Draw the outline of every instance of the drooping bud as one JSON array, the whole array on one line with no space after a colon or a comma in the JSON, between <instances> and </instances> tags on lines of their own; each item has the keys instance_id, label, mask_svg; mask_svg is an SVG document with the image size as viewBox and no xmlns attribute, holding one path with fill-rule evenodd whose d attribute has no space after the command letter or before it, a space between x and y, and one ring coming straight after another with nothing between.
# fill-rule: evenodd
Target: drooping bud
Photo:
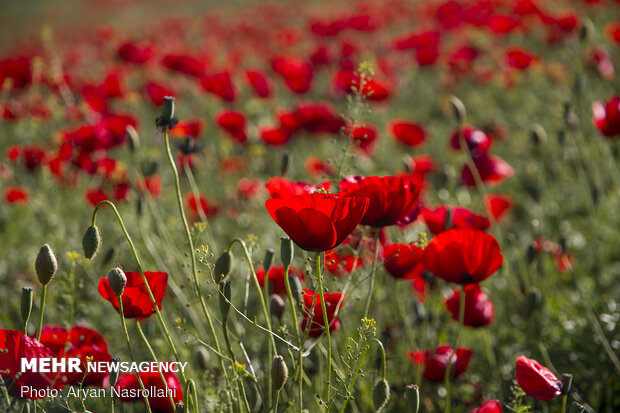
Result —
<instances>
[{"instance_id":1,"label":"drooping bud","mask_svg":"<svg viewBox=\"0 0 620 413\"><path fill-rule=\"evenodd\" d=\"M136 129L131 125L127 125L126 128L126 136L129 148L131 152L135 152L138 147L139 147L140 141L139 135Z\"/></svg>"},{"instance_id":2,"label":"drooping bud","mask_svg":"<svg viewBox=\"0 0 620 413\"><path fill-rule=\"evenodd\" d=\"M35 262L35 269L39 280L42 285L46 285L49 284L56 273L58 268L58 264L55 256L51 248L48 244L44 244L40 249Z\"/></svg>"},{"instance_id":3,"label":"drooping bud","mask_svg":"<svg viewBox=\"0 0 620 413\"><path fill-rule=\"evenodd\" d=\"M286 175L287 172L289 167L291 155L287 150L282 156L280 171L280 175L282 176Z\"/></svg>"},{"instance_id":4,"label":"drooping bud","mask_svg":"<svg viewBox=\"0 0 620 413\"><path fill-rule=\"evenodd\" d=\"M280 355L276 355L273 359L272 363L271 376L273 383L274 388L277 390L281 390L284 386L287 380L288 376L288 368L283 357Z\"/></svg>"},{"instance_id":5,"label":"drooping bud","mask_svg":"<svg viewBox=\"0 0 620 413\"><path fill-rule=\"evenodd\" d=\"M585 18L582 23L582 25L579 32L579 37L582 42L587 42L592 39L595 33L595 28L593 23L589 18Z\"/></svg>"},{"instance_id":6,"label":"drooping bud","mask_svg":"<svg viewBox=\"0 0 620 413\"><path fill-rule=\"evenodd\" d=\"M117 368L110 368L109 377L109 383L111 388L115 386L116 383L119 376L119 369ZM116 364L120 362L120 358L118 357L112 357L110 361L112 365L112 366L116 366Z\"/></svg>"},{"instance_id":7,"label":"drooping bud","mask_svg":"<svg viewBox=\"0 0 620 413\"><path fill-rule=\"evenodd\" d=\"M459 124L463 123L465 119L466 115L466 109L463 103L460 99L455 96L451 96L449 100L453 115Z\"/></svg>"},{"instance_id":8,"label":"drooping bud","mask_svg":"<svg viewBox=\"0 0 620 413\"><path fill-rule=\"evenodd\" d=\"M290 266L293 260L294 252L294 248L292 240L288 237L281 237L281 246L280 251L282 263L285 269Z\"/></svg>"},{"instance_id":9,"label":"drooping bud","mask_svg":"<svg viewBox=\"0 0 620 413\"><path fill-rule=\"evenodd\" d=\"M273 293L270 297L269 301L270 307L270 311L272 315L279 319L281 319L282 316L285 308L285 304L283 299L278 295Z\"/></svg>"},{"instance_id":10,"label":"drooping bud","mask_svg":"<svg viewBox=\"0 0 620 413\"><path fill-rule=\"evenodd\" d=\"M532 142L535 146L539 146L545 142L547 138L546 132L544 128L539 124L533 124L530 133L531 140Z\"/></svg>"},{"instance_id":11,"label":"drooping bud","mask_svg":"<svg viewBox=\"0 0 620 413\"><path fill-rule=\"evenodd\" d=\"M93 259L97 254L101 246L101 238L99 228L95 225L93 225L88 227L84 234L82 241L84 256L88 259Z\"/></svg>"},{"instance_id":12,"label":"drooping bud","mask_svg":"<svg viewBox=\"0 0 620 413\"><path fill-rule=\"evenodd\" d=\"M265 273L266 274L267 274L273 262L275 251L272 249L267 249L265 253L264 259L263 262L263 266Z\"/></svg>"},{"instance_id":13,"label":"drooping bud","mask_svg":"<svg viewBox=\"0 0 620 413\"><path fill-rule=\"evenodd\" d=\"M22 322L25 326L29 320L31 314L33 303L33 289L29 287L23 287L21 295L21 314Z\"/></svg>"},{"instance_id":14,"label":"drooping bud","mask_svg":"<svg viewBox=\"0 0 620 413\"><path fill-rule=\"evenodd\" d=\"M223 319L226 320L227 316L228 316L231 304L230 305L231 295L231 286L230 281L220 281L219 286L219 292L220 290L219 299L219 303L221 314Z\"/></svg>"},{"instance_id":15,"label":"drooping bud","mask_svg":"<svg viewBox=\"0 0 620 413\"><path fill-rule=\"evenodd\" d=\"M127 278L124 272L120 266L115 266L108 274L108 280L111 288L114 293L117 297L121 297L127 282Z\"/></svg>"},{"instance_id":16,"label":"drooping bud","mask_svg":"<svg viewBox=\"0 0 620 413\"><path fill-rule=\"evenodd\" d=\"M419 404L420 400L419 395L419 386L414 384L406 385L406 396L409 413L418 413L419 409Z\"/></svg>"},{"instance_id":17,"label":"drooping bud","mask_svg":"<svg viewBox=\"0 0 620 413\"><path fill-rule=\"evenodd\" d=\"M389 384L386 379L382 379L377 382L373 390L372 396L373 402L374 407L376 412L380 412L384 408L385 408L389 400L390 392L389 388Z\"/></svg>"},{"instance_id":18,"label":"drooping bud","mask_svg":"<svg viewBox=\"0 0 620 413\"><path fill-rule=\"evenodd\" d=\"M220 256L216 261L214 269L214 276L216 281L220 282L220 281L228 279L232 271L233 261L233 256L231 252L225 251Z\"/></svg>"},{"instance_id":19,"label":"drooping bud","mask_svg":"<svg viewBox=\"0 0 620 413\"><path fill-rule=\"evenodd\" d=\"M194 352L194 356L196 364L200 370L207 370L209 363L210 356L206 348L202 346L199 346L195 348Z\"/></svg>"}]
</instances>

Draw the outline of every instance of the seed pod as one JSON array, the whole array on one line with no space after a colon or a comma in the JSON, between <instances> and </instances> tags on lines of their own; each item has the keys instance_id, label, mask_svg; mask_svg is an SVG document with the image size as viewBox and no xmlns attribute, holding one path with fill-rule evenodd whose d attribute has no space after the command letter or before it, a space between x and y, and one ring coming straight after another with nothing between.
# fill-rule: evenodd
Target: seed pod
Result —
<instances>
[{"instance_id":1,"label":"seed pod","mask_svg":"<svg viewBox=\"0 0 620 413\"><path fill-rule=\"evenodd\" d=\"M294 248L292 240L288 237L281 237L281 246L280 251L282 264L286 268L290 266L292 262L294 255Z\"/></svg>"},{"instance_id":2,"label":"seed pod","mask_svg":"<svg viewBox=\"0 0 620 413\"><path fill-rule=\"evenodd\" d=\"M419 395L419 386L414 384L406 385L406 396L409 413L418 413L419 409L419 404L420 400Z\"/></svg>"},{"instance_id":3,"label":"seed pod","mask_svg":"<svg viewBox=\"0 0 620 413\"><path fill-rule=\"evenodd\" d=\"M93 225L88 227L84 234L82 241L84 256L88 259L93 259L97 254L101 246L101 238L99 228L95 225Z\"/></svg>"},{"instance_id":4,"label":"seed pod","mask_svg":"<svg viewBox=\"0 0 620 413\"><path fill-rule=\"evenodd\" d=\"M228 279L232 271L233 261L233 257L232 253L226 251L220 255L215 264L214 273L215 280L219 282Z\"/></svg>"},{"instance_id":5,"label":"seed pod","mask_svg":"<svg viewBox=\"0 0 620 413\"><path fill-rule=\"evenodd\" d=\"M175 106L175 98L171 96L166 96L163 98L163 102L161 116L162 120L165 121L170 122L174 116Z\"/></svg>"},{"instance_id":6,"label":"seed pod","mask_svg":"<svg viewBox=\"0 0 620 413\"><path fill-rule=\"evenodd\" d=\"M272 249L267 249L265 253L264 259L263 262L263 266L265 273L266 274L267 274L273 262L275 251Z\"/></svg>"},{"instance_id":7,"label":"seed pod","mask_svg":"<svg viewBox=\"0 0 620 413\"><path fill-rule=\"evenodd\" d=\"M194 352L194 356L196 364L200 370L207 370L209 363L210 356L206 348L202 346L199 346L195 348Z\"/></svg>"},{"instance_id":8,"label":"seed pod","mask_svg":"<svg viewBox=\"0 0 620 413\"><path fill-rule=\"evenodd\" d=\"M110 287L114 293L117 297L121 297L127 282L127 278L124 272L120 266L115 266L108 274L108 278Z\"/></svg>"},{"instance_id":9,"label":"seed pod","mask_svg":"<svg viewBox=\"0 0 620 413\"><path fill-rule=\"evenodd\" d=\"M226 320L230 309L231 291L231 286L230 281L221 281L219 284L219 289L220 293L219 298L219 303L221 314L224 320Z\"/></svg>"},{"instance_id":10,"label":"seed pod","mask_svg":"<svg viewBox=\"0 0 620 413\"><path fill-rule=\"evenodd\" d=\"M276 294L272 294L270 297L269 301L270 307L270 311L272 315L279 319L281 319L282 316L284 311L285 305L284 301L280 296Z\"/></svg>"},{"instance_id":11,"label":"seed pod","mask_svg":"<svg viewBox=\"0 0 620 413\"><path fill-rule=\"evenodd\" d=\"M303 303L303 287L301 283L301 282L297 276L290 274L288 276L292 294L295 299L296 299L298 303Z\"/></svg>"},{"instance_id":12,"label":"seed pod","mask_svg":"<svg viewBox=\"0 0 620 413\"><path fill-rule=\"evenodd\" d=\"M21 295L21 313L22 323L25 325L29 320L31 314L33 303L33 289L29 287L23 287Z\"/></svg>"},{"instance_id":13,"label":"seed pod","mask_svg":"<svg viewBox=\"0 0 620 413\"><path fill-rule=\"evenodd\" d=\"M450 104L453 114L453 115L459 124L463 123L465 119L466 115L466 109L463 103L460 99L455 96L451 96L450 99Z\"/></svg>"},{"instance_id":14,"label":"seed pod","mask_svg":"<svg viewBox=\"0 0 620 413\"><path fill-rule=\"evenodd\" d=\"M376 412L380 412L384 408L385 408L389 400L390 392L389 388L389 384L386 379L382 379L377 382L373 390L372 399L373 397L373 404Z\"/></svg>"},{"instance_id":15,"label":"seed pod","mask_svg":"<svg viewBox=\"0 0 620 413\"><path fill-rule=\"evenodd\" d=\"M274 388L277 390L281 390L284 386L287 380L288 376L288 368L285 362L283 357L280 355L276 355L273 359L272 363L271 376L273 383Z\"/></svg>"},{"instance_id":16,"label":"seed pod","mask_svg":"<svg viewBox=\"0 0 620 413\"><path fill-rule=\"evenodd\" d=\"M111 367L109 374L109 383L111 388L115 386L116 383L119 376L119 369L116 368L112 369ZM120 358L116 357L112 357L110 361L113 365L120 362Z\"/></svg>"},{"instance_id":17,"label":"seed pod","mask_svg":"<svg viewBox=\"0 0 620 413\"><path fill-rule=\"evenodd\" d=\"M35 269L39 280L42 285L46 285L49 284L56 273L58 268L58 264L55 256L52 250L48 244L44 244L40 249L35 262Z\"/></svg>"}]
</instances>

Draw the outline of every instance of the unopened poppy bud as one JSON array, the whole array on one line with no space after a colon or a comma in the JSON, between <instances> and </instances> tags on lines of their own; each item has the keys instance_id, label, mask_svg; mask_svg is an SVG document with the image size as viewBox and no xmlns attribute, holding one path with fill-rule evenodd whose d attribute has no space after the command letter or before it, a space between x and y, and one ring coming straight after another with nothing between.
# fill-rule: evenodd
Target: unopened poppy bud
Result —
<instances>
[{"instance_id":1,"label":"unopened poppy bud","mask_svg":"<svg viewBox=\"0 0 620 413\"><path fill-rule=\"evenodd\" d=\"M166 121L171 121L174 116L175 106L175 98L171 96L165 96L163 99L163 103L162 107L161 118Z\"/></svg>"},{"instance_id":2,"label":"unopened poppy bud","mask_svg":"<svg viewBox=\"0 0 620 413\"><path fill-rule=\"evenodd\" d=\"M593 23L589 18L585 18L582 23L582 25L579 32L579 37L582 42L587 42L592 39L595 33L595 28Z\"/></svg>"},{"instance_id":3,"label":"unopened poppy bud","mask_svg":"<svg viewBox=\"0 0 620 413\"><path fill-rule=\"evenodd\" d=\"M280 171L281 176L285 176L287 172L289 167L291 155L287 150L282 156Z\"/></svg>"},{"instance_id":4,"label":"unopened poppy bud","mask_svg":"<svg viewBox=\"0 0 620 413\"><path fill-rule=\"evenodd\" d=\"M131 125L127 125L126 128L126 136L129 148L131 152L135 152L138 147L139 147L140 141L139 135L136 129Z\"/></svg>"},{"instance_id":5,"label":"unopened poppy bud","mask_svg":"<svg viewBox=\"0 0 620 413\"><path fill-rule=\"evenodd\" d=\"M117 297L121 297L127 282L127 278L124 272L120 266L115 266L108 274L108 280L111 288L114 293Z\"/></svg>"},{"instance_id":6,"label":"unopened poppy bud","mask_svg":"<svg viewBox=\"0 0 620 413\"><path fill-rule=\"evenodd\" d=\"M23 287L21 295L21 313L22 323L25 324L27 323L30 317L32 309L33 303L33 292L32 288L28 287Z\"/></svg>"},{"instance_id":7,"label":"unopened poppy bud","mask_svg":"<svg viewBox=\"0 0 620 413\"><path fill-rule=\"evenodd\" d=\"M385 408L389 400L390 392L389 388L389 384L386 379L382 379L377 382L373 390L372 396L373 402L374 407L376 412L380 412L384 408Z\"/></svg>"},{"instance_id":8,"label":"unopened poppy bud","mask_svg":"<svg viewBox=\"0 0 620 413\"><path fill-rule=\"evenodd\" d=\"M217 260L215 264L214 272L215 280L219 282L220 281L227 279L230 275L232 271L233 261L233 256L231 252L225 251L220 256Z\"/></svg>"},{"instance_id":9,"label":"unopened poppy bud","mask_svg":"<svg viewBox=\"0 0 620 413\"><path fill-rule=\"evenodd\" d=\"M84 234L82 241L84 256L88 259L93 259L97 254L101 246L101 238L99 228L95 225L93 225L88 227Z\"/></svg>"},{"instance_id":10,"label":"unopened poppy bud","mask_svg":"<svg viewBox=\"0 0 620 413\"><path fill-rule=\"evenodd\" d=\"M282 316L284 311L285 305L284 301L280 296L276 294L272 294L270 297L269 301L270 307L270 311L272 315L279 319L281 319Z\"/></svg>"},{"instance_id":11,"label":"unopened poppy bud","mask_svg":"<svg viewBox=\"0 0 620 413\"><path fill-rule=\"evenodd\" d=\"M533 124L530 133L531 141L535 146L539 146L545 142L547 138L546 132L544 128L539 124Z\"/></svg>"},{"instance_id":12,"label":"unopened poppy bud","mask_svg":"<svg viewBox=\"0 0 620 413\"><path fill-rule=\"evenodd\" d=\"M292 262L294 254L294 249L292 240L288 237L281 237L281 246L280 251L282 263L285 269L290 266Z\"/></svg>"},{"instance_id":13,"label":"unopened poppy bud","mask_svg":"<svg viewBox=\"0 0 620 413\"><path fill-rule=\"evenodd\" d=\"M453 115L459 124L464 122L466 115L466 109L463 103L460 99L455 96L451 96L450 99L450 104L453 114Z\"/></svg>"},{"instance_id":14,"label":"unopened poppy bud","mask_svg":"<svg viewBox=\"0 0 620 413\"><path fill-rule=\"evenodd\" d=\"M561 373L561 382L563 383L562 390L562 394L569 394L572 390L572 381L573 377L571 374L567 373L563 373L562 375Z\"/></svg>"},{"instance_id":15,"label":"unopened poppy bud","mask_svg":"<svg viewBox=\"0 0 620 413\"><path fill-rule=\"evenodd\" d=\"M274 388L277 390L281 390L284 386L287 380L288 376L288 368L283 357L280 355L276 355L273 359L272 363L271 376L273 383Z\"/></svg>"},{"instance_id":16,"label":"unopened poppy bud","mask_svg":"<svg viewBox=\"0 0 620 413\"><path fill-rule=\"evenodd\" d=\"M202 346L198 346L194 351L194 356L196 364L200 370L207 370L209 363L210 356L206 348Z\"/></svg>"},{"instance_id":17,"label":"unopened poppy bud","mask_svg":"<svg viewBox=\"0 0 620 413\"><path fill-rule=\"evenodd\" d=\"M298 304L303 302L303 287L300 280L297 276L290 274L288 275L292 296L297 300Z\"/></svg>"},{"instance_id":18,"label":"unopened poppy bud","mask_svg":"<svg viewBox=\"0 0 620 413\"><path fill-rule=\"evenodd\" d=\"M405 155L402 160L403 167L406 173L412 173L412 160L411 156L407 155Z\"/></svg>"},{"instance_id":19,"label":"unopened poppy bud","mask_svg":"<svg viewBox=\"0 0 620 413\"><path fill-rule=\"evenodd\" d=\"M119 376L119 369L117 368L110 368L109 376L109 380L110 388L114 387L116 383ZM117 366L115 365L120 362L120 358L116 357L112 357L110 361L113 366Z\"/></svg>"},{"instance_id":20,"label":"unopened poppy bud","mask_svg":"<svg viewBox=\"0 0 620 413\"><path fill-rule=\"evenodd\" d=\"M263 266L265 273L266 274L267 274L273 262L275 251L272 249L267 249L265 253L264 259L263 262Z\"/></svg>"},{"instance_id":21,"label":"unopened poppy bud","mask_svg":"<svg viewBox=\"0 0 620 413\"><path fill-rule=\"evenodd\" d=\"M406 385L406 396L409 413L418 413L419 409L419 386L414 384Z\"/></svg>"},{"instance_id":22,"label":"unopened poppy bud","mask_svg":"<svg viewBox=\"0 0 620 413\"><path fill-rule=\"evenodd\" d=\"M51 248L47 243L40 248L39 252L35 261L35 269L39 280L42 285L46 285L49 284L56 273L58 268L58 264L55 256Z\"/></svg>"},{"instance_id":23,"label":"unopened poppy bud","mask_svg":"<svg viewBox=\"0 0 620 413\"><path fill-rule=\"evenodd\" d=\"M223 319L225 320L229 313L230 308L231 292L231 286L230 281L221 281L219 284L219 292L220 290L219 301L220 311Z\"/></svg>"}]
</instances>

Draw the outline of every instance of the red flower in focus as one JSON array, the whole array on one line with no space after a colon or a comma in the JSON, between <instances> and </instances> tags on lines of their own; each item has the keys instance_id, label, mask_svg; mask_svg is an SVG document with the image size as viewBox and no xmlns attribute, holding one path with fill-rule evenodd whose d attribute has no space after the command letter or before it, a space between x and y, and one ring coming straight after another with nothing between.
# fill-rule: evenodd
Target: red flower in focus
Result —
<instances>
[{"instance_id":1,"label":"red flower in focus","mask_svg":"<svg viewBox=\"0 0 620 413\"><path fill-rule=\"evenodd\" d=\"M473 158L474 165L478 171L478 173L482 182L488 185L495 185L500 183L514 174L513 168L500 157L490 154L485 154ZM461 179L464 185L469 186L476 186L476 181L468 165L466 163L461 172Z\"/></svg>"},{"instance_id":2,"label":"red flower in focus","mask_svg":"<svg viewBox=\"0 0 620 413\"><path fill-rule=\"evenodd\" d=\"M419 350L415 351L410 351L408 355L414 365L424 365L423 377L427 380L435 382L443 382L445 377L447 366L451 363L451 375L452 379L456 379L465 372L469 364L472 354L472 350L460 347L454 352L451 346L445 345L441 345L432 351L428 349L423 352Z\"/></svg>"},{"instance_id":3,"label":"red flower in focus","mask_svg":"<svg viewBox=\"0 0 620 413\"><path fill-rule=\"evenodd\" d=\"M494 307L490 299L482 290L478 284L474 284L465 286L465 300L464 325L471 327L479 327L488 325L493 321L494 313ZM459 321L460 289L455 289L451 295L445 301L446 310L452 314L452 320Z\"/></svg>"},{"instance_id":4,"label":"red flower in focus","mask_svg":"<svg viewBox=\"0 0 620 413\"><path fill-rule=\"evenodd\" d=\"M389 125L389 129L392 137L403 144L412 147L420 146L426 139L426 133L422 126L416 123L402 120L392 120Z\"/></svg>"},{"instance_id":5,"label":"red flower in focus","mask_svg":"<svg viewBox=\"0 0 620 413\"><path fill-rule=\"evenodd\" d=\"M301 330L305 332L310 318L309 337L316 338L320 336L325 330L325 325L320 296L318 296L313 290L303 289L304 311L304 317L301 324ZM336 316L344 302L345 296L342 292L336 292L332 293L325 293L324 296L327 317L330 331L334 331L340 328L339 320Z\"/></svg>"},{"instance_id":6,"label":"red flower in focus","mask_svg":"<svg viewBox=\"0 0 620 413\"><path fill-rule=\"evenodd\" d=\"M125 271L127 278L127 282L122 297L123 309L125 318L144 318L148 317L156 311L149 296L145 285L140 274L132 271ZM167 286L168 274L164 272L156 271L145 271L144 274L157 304L157 308L161 309L162 301L166 293ZM101 277L99 283L98 289L100 296L109 301L118 312L119 310L119 305L117 297L111 288L107 277Z\"/></svg>"},{"instance_id":7,"label":"red flower in focus","mask_svg":"<svg viewBox=\"0 0 620 413\"><path fill-rule=\"evenodd\" d=\"M218 126L230 134L229 135L239 143L244 143L247 139L246 130L246 118L243 113L230 110L224 110L215 115L215 121Z\"/></svg>"},{"instance_id":8,"label":"red flower in focus","mask_svg":"<svg viewBox=\"0 0 620 413\"><path fill-rule=\"evenodd\" d=\"M449 229L467 229L486 230L490 225L489 220L485 217L474 213L468 209L463 207L455 207L441 206L433 210L423 207L421 211L422 216L429 230L434 234L438 234Z\"/></svg>"},{"instance_id":9,"label":"red flower in focus","mask_svg":"<svg viewBox=\"0 0 620 413\"><path fill-rule=\"evenodd\" d=\"M562 382L547 368L543 366L535 360L522 356L518 356L516 363L516 370L515 374L517 382L523 391L529 396L542 401L547 401L561 394L562 392Z\"/></svg>"},{"instance_id":10,"label":"red flower in focus","mask_svg":"<svg viewBox=\"0 0 620 413\"><path fill-rule=\"evenodd\" d=\"M620 135L620 96L614 95L606 102L597 101L592 104L593 116L593 120L594 124L604 136L608 138Z\"/></svg>"},{"instance_id":11,"label":"red flower in focus","mask_svg":"<svg viewBox=\"0 0 620 413\"><path fill-rule=\"evenodd\" d=\"M254 91L257 96L262 98L266 98L270 96L272 87L267 77L262 73L256 70L246 70L245 73L247 80L248 84L252 87Z\"/></svg>"},{"instance_id":12,"label":"red flower in focus","mask_svg":"<svg viewBox=\"0 0 620 413\"><path fill-rule=\"evenodd\" d=\"M489 277L502 265L503 259L499 245L493 236L484 232L476 230L463 230L451 229L435 236L425 248L424 263L425 268L436 276L446 281L464 285L480 282Z\"/></svg>"},{"instance_id":13,"label":"red flower in focus","mask_svg":"<svg viewBox=\"0 0 620 413\"><path fill-rule=\"evenodd\" d=\"M174 372L162 372L165 381L165 385L162 380L159 372L140 372L140 377L146 389L156 388L157 392L166 390L166 386L172 393L172 398L175 404L181 403L183 396L183 392L181 382ZM120 395L118 399L124 402L134 401L140 399L144 400L143 398L123 396L123 391L126 390L134 394L138 393L141 387L135 373L128 373L120 375L115 386ZM169 393L164 396L151 396L147 397L151 410L155 413L174 413L175 409L170 400Z\"/></svg>"},{"instance_id":14,"label":"red flower in focus","mask_svg":"<svg viewBox=\"0 0 620 413\"><path fill-rule=\"evenodd\" d=\"M402 223L409 223L415 220L419 211L418 200L422 185L420 181L410 176L397 177L393 176L380 177L376 176L371 176L354 183L347 183L342 180L340 184L341 190L339 196L355 196L369 198L370 204L360 224L376 227L382 227Z\"/></svg>"},{"instance_id":15,"label":"red flower in focus","mask_svg":"<svg viewBox=\"0 0 620 413\"><path fill-rule=\"evenodd\" d=\"M487 153L493 143L493 141L489 135L485 132L477 129L469 125L463 125L460 129L455 131L452 135L450 141L451 148L457 150L461 150L461 139L464 139L467 146L473 157L476 157Z\"/></svg>"},{"instance_id":16,"label":"red flower in focus","mask_svg":"<svg viewBox=\"0 0 620 413\"><path fill-rule=\"evenodd\" d=\"M271 198L278 198L276 199L288 198L300 195L313 193L319 189L324 189L325 191L329 191L331 184L328 180L319 185L313 185L309 183L298 181L293 181L280 177L274 177L269 179L265 186Z\"/></svg>"},{"instance_id":17,"label":"red flower in focus","mask_svg":"<svg viewBox=\"0 0 620 413\"><path fill-rule=\"evenodd\" d=\"M272 265L269 270L267 276L269 287L269 291L274 294L283 295L287 294L285 285L284 274L284 269L282 265ZM303 270L293 267L289 267L289 276L295 276L302 282L306 279ZM256 270L256 275L261 287L264 287L265 277L264 267L260 266Z\"/></svg>"},{"instance_id":18,"label":"red flower in focus","mask_svg":"<svg viewBox=\"0 0 620 413\"><path fill-rule=\"evenodd\" d=\"M507 66L514 69L520 70L524 70L531 66L535 62L537 61L537 57L530 52L520 47L516 46L512 46L505 50L505 61Z\"/></svg>"},{"instance_id":19,"label":"red flower in focus","mask_svg":"<svg viewBox=\"0 0 620 413\"><path fill-rule=\"evenodd\" d=\"M196 217L200 215L198 203L200 203L200 210L207 218L215 216L221 210L220 206L209 202L202 194L198 194L199 198L197 201L193 193L189 192L191 193L186 194L186 198L188 205Z\"/></svg>"},{"instance_id":20,"label":"red flower in focus","mask_svg":"<svg viewBox=\"0 0 620 413\"><path fill-rule=\"evenodd\" d=\"M82 371L86 372L87 357L92 357L91 361L98 362L109 362L111 358L106 341L97 331L83 326L76 326L68 330L60 326L48 326L43 327L41 333L40 342L54 352L57 357L62 358L79 358L82 363L81 365ZM75 374L68 383L76 385L80 384L104 387L104 381L109 374L106 372L89 372L85 375L79 372Z\"/></svg>"},{"instance_id":21,"label":"red flower in focus","mask_svg":"<svg viewBox=\"0 0 620 413\"><path fill-rule=\"evenodd\" d=\"M383 253L384 261L384 266L390 275L398 279L402 279L409 280L421 275L424 268L422 259L424 253L423 249L414 244L406 244L394 243L386 246Z\"/></svg>"},{"instance_id":22,"label":"red flower in focus","mask_svg":"<svg viewBox=\"0 0 620 413\"><path fill-rule=\"evenodd\" d=\"M471 411L470 413L502 413L502 408L500 402L497 400L492 400L484 403L484 404L477 408Z\"/></svg>"},{"instance_id":23,"label":"red flower in focus","mask_svg":"<svg viewBox=\"0 0 620 413\"><path fill-rule=\"evenodd\" d=\"M29 199L29 194L27 190L21 187L7 187L4 192L4 197L7 203L24 203L22 204L28 203Z\"/></svg>"},{"instance_id":24,"label":"red flower in focus","mask_svg":"<svg viewBox=\"0 0 620 413\"><path fill-rule=\"evenodd\" d=\"M321 193L315 193L283 199L270 199L266 201L265 206L271 216L276 222L300 248L310 251L323 251L331 249L343 242L351 233L360 222L369 205L369 199L357 197L347 197Z\"/></svg>"}]
</instances>

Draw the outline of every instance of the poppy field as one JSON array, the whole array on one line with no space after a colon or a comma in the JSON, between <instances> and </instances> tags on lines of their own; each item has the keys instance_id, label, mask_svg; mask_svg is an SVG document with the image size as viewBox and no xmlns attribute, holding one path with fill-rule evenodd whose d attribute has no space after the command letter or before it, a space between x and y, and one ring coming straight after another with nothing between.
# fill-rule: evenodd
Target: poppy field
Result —
<instances>
[{"instance_id":1,"label":"poppy field","mask_svg":"<svg viewBox=\"0 0 620 413\"><path fill-rule=\"evenodd\" d=\"M11 32L0 43L0 412L194 413L315 412L619 412L620 408L620 89L620 2L616 0L382 0L204 3L187 0L177 2L97 1L74 2L62 13L43 0L23 8L5 4L0 23Z\"/></svg>"}]
</instances>

